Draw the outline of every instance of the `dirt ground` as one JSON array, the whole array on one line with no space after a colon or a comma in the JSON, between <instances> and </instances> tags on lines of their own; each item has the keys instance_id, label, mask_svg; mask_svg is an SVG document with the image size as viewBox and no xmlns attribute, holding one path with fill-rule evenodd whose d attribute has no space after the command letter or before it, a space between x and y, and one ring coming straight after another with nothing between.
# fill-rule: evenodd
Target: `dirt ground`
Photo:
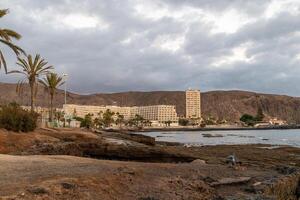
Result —
<instances>
[{"instance_id":1,"label":"dirt ground","mask_svg":"<svg viewBox=\"0 0 300 200\"><path fill-rule=\"evenodd\" d=\"M129 136L118 138L118 134L110 133L98 134L80 130L47 130L43 129L32 133L14 133L0 130L0 199L126 199L150 200L179 199L219 200L224 199L260 199L297 200L300 196L299 176L300 160L300 149L289 147L273 148L263 145L245 145L198 147L166 146L158 145L150 146L137 142L136 138L131 142ZM101 145L105 147L105 151L102 150L92 155L118 155L120 159L125 157L127 161L110 160L83 158L91 155L90 151L96 151ZM225 163L226 157L234 152L242 165L233 167ZM133 151L140 151L139 157L135 157L131 161L126 155ZM145 154L149 161L137 162ZM46 155L45 149L52 155ZM89 148L88 155L85 148ZM78 148L71 151L70 148Z\"/></svg>"}]
</instances>

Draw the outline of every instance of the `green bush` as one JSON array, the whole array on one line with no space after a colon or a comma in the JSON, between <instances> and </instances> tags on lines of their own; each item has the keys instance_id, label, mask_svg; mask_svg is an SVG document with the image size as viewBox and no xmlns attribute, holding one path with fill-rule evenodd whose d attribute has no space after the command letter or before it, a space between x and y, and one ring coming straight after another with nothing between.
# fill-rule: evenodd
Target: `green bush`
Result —
<instances>
[{"instance_id":1,"label":"green bush","mask_svg":"<svg viewBox=\"0 0 300 200\"><path fill-rule=\"evenodd\" d=\"M10 131L21 132L25 132L34 131L37 126L37 122L38 114L34 112L27 111L21 108L18 104L14 103L12 103L7 105L1 106L0 111L0 128L3 128Z\"/></svg>"},{"instance_id":2,"label":"green bush","mask_svg":"<svg viewBox=\"0 0 300 200\"><path fill-rule=\"evenodd\" d=\"M257 121L255 117L251 115L247 114L245 114L240 118L241 119L239 120L243 122L249 126L254 126Z\"/></svg>"},{"instance_id":3,"label":"green bush","mask_svg":"<svg viewBox=\"0 0 300 200\"><path fill-rule=\"evenodd\" d=\"M179 124L179 125L183 126L187 126L189 124L189 120L188 119L180 118L178 122Z\"/></svg>"},{"instance_id":4,"label":"green bush","mask_svg":"<svg viewBox=\"0 0 300 200\"><path fill-rule=\"evenodd\" d=\"M85 115L85 117L79 122L81 122L80 127L83 127L88 129L92 128L93 124L92 115L90 114L89 114Z\"/></svg>"}]
</instances>

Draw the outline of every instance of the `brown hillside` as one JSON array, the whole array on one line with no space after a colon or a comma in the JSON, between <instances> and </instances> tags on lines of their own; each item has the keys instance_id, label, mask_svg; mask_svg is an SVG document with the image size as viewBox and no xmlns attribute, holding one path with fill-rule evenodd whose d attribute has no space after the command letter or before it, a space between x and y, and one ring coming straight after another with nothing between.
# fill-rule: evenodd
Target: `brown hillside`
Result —
<instances>
[{"instance_id":1,"label":"brown hillside","mask_svg":"<svg viewBox=\"0 0 300 200\"><path fill-rule=\"evenodd\" d=\"M256 113L258 106L261 106L265 114L272 117L277 117L292 122L300 123L300 98L280 95L262 94L240 91L213 91L202 93L202 112L204 117L212 116L218 119L226 119L232 121L238 121L241 115L245 113L254 114ZM68 93L68 103L84 104L91 105L105 105L134 106L164 104L169 104L176 105L178 114L182 116L185 115L185 93L182 91L155 91L153 92L129 92L105 94L80 95L72 93ZM16 84L8 84L0 83L0 103L5 103L13 101L23 105L29 105L29 90L25 89L22 96L18 96L15 91ZM47 95L42 88L40 88L37 97L37 104L41 106L47 106L48 104ZM64 100L64 91L58 90L55 102L55 106L62 107Z\"/></svg>"}]
</instances>

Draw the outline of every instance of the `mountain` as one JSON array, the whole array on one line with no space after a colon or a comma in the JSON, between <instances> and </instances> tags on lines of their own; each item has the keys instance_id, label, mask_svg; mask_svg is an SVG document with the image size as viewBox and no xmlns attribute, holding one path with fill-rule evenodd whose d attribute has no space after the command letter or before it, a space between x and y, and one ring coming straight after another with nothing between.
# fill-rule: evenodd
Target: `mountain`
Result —
<instances>
[{"instance_id":1,"label":"mountain","mask_svg":"<svg viewBox=\"0 0 300 200\"><path fill-rule=\"evenodd\" d=\"M201 94L202 108L202 113L204 117L212 116L213 117L221 120L225 119L233 122L238 121L242 114L248 113L254 115L256 114L258 107L261 107L266 116L275 117L295 123L300 123L300 98L282 95L262 94L252 92L240 91L210 91ZM176 105L177 113L181 116L185 115L185 91L154 91L152 92L128 92L105 94L101 94L81 95L69 92L67 94L67 102L69 103L91 105L108 105L131 106L135 106L165 104ZM28 86L25 88L23 93L20 97L16 92L16 84L0 83L0 102L1 104L15 101L22 105L29 105L29 97L30 95ZM48 96L43 88L39 88L37 96L37 105L44 106L48 106ZM64 100L64 91L58 89L54 104L55 106L62 107Z\"/></svg>"}]
</instances>

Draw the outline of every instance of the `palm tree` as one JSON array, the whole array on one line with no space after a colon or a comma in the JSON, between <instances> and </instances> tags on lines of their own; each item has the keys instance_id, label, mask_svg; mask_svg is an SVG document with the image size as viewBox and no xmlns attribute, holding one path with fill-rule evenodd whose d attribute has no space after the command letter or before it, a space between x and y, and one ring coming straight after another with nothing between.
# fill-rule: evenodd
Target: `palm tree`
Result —
<instances>
[{"instance_id":1,"label":"palm tree","mask_svg":"<svg viewBox=\"0 0 300 200\"><path fill-rule=\"evenodd\" d=\"M14 31L13 30L0 28L0 43L8 47L18 56L21 54L19 53L25 53L21 48L14 44L12 42L13 39L18 40L21 38L21 35ZM4 67L6 74L7 72L7 65L5 60L4 55L1 49L0 50L0 70L2 66ZM0 18L4 17L7 13L8 15L8 9L0 9Z\"/></svg>"},{"instance_id":2,"label":"palm tree","mask_svg":"<svg viewBox=\"0 0 300 200\"><path fill-rule=\"evenodd\" d=\"M18 60L17 65L19 65L22 69L21 71L17 70L10 71L9 73L17 73L25 75L27 77L23 80L18 82L16 90L20 93L22 91L24 84L28 81L29 86L31 95L30 96L31 107L31 111L34 111L35 103L35 99L37 92L38 87L37 82L39 78L39 76L48 74L53 67L51 66L47 66L48 63L38 55L36 55L34 59L33 59L31 55L27 55L25 59L18 57Z\"/></svg>"},{"instance_id":3,"label":"palm tree","mask_svg":"<svg viewBox=\"0 0 300 200\"><path fill-rule=\"evenodd\" d=\"M49 117L51 123L53 119L53 102L54 96L58 87L59 87L65 83L63 80L63 77L62 77L55 73L50 73L46 75L46 77L41 80L39 80L39 84L40 83L44 86L45 90L49 93L50 97L50 112Z\"/></svg>"},{"instance_id":4,"label":"palm tree","mask_svg":"<svg viewBox=\"0 0 300 200\"><path fill-rule=\"evenodd\" d=\"M102 117L103 123L105 127L110 127L111 124L114 123L114 118L112 117L116 114L113 112L109 109L108 109L103 113Z\"/></svg>"}]
</instances>

